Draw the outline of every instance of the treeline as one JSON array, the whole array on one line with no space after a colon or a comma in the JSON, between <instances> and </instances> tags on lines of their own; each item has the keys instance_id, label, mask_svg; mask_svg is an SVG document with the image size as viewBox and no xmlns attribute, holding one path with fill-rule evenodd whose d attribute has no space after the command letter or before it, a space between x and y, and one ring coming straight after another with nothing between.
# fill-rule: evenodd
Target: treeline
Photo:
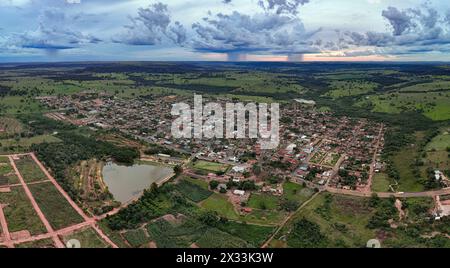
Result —
<instances>
[{"instance_id":1,"label":"treeline","mask_svg":"<svg viewBox=\"0 0 450 268\"><path fill-rule=\"evenodd\" d=\"M93 137L88 137L72 133L64 132L57 135L57 137L63 141L62 143L50 143L34 144L31 148L53 173L56 179L71 196L73 198L77 198L77 192L73 186L73 182L66 175L67 166L68 167L82 160L86 160L94 158L101 159L112 158L119 163L132 164L135 159L139 157L139 151L134 148L127 148L119 147L108 142L97 140Z\"/></svg>"}]
</instances>

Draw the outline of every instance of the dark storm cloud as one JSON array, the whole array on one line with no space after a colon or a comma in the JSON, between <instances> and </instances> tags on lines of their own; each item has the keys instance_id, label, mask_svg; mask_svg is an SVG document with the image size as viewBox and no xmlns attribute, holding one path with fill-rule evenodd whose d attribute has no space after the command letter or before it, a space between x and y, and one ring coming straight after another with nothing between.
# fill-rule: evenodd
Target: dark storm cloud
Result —
<instances>
[{"instance_id":1,"label":"dark storm cloud","mask_svg":"<svg viewBox=\"0 0 450 268\"><path fill-rule=\"evenodd\" d=\"M82 44L93 43L99 43L101 40L89 34L86 34L71 28L77 20L82 20L83 14L79 14L75 17L67 15L62 9L55 7L51 7L42 10L38 18L38 23L37 28L38 29L17 34L9 38L8 43L10 46L49 50L61 50L75 48Z\"/></svg>"},{"instance_id":2,"label":"dark storm cloud","mask_svg":"<svg viewBox=\"0 0 450 268\"><path fill-rule=\"evenodd\" d=\"M425 4L418 8L412 8L404 10L399 10L394 7L390 7L382 12L382 16L387 19L392 29L392 33L384 33L371 31L366 33L346 32L346 40L349 45L358 46L370 46L386 49L377 51L383 53L403 54L408 53L422 53L431 51L442 52L447 52L450 45L450 34L449 11L441 12Z\"/></svg>"},{"instance_id":3,"label":"dark storm cloud","mask_svg":"<svg viewBox=\"0 0 450 268\"><path fill-rule=\"evenodd\" d=\"M132 45L157 45L169 40L178 45L182 45L186 41L187 37L186 29L184 27L181 23L177 21L172 23L167 5L160 3L150 4L147 8L139 8L138 13L136 17L130 17L131 25L125 26L126 32L113 41Z\"/></svg>"},{"instance_id":4,"label":"dark storm cloud","mask_svg":"<svg viewBox=\"0 0 450 268\"><path fill-rule=\"evenodd\" d=\"M294 55L319 51L309 39L321 29L311 32L306 30L300 18L291 14L286 14L279 8L282 3L290 3L294 7L308 1L267 1L272 4L265 7L265 11L251 15L245 14L235 11L230 14L219 13L213 16L211 14L200 22L194 23L192 27L197 34L192 43L193 48L198 51L204 51L226 53L232 58L240 58L239 54L259 52L277 54L283 54L292 55L291 58L301 59L303 57ZM267 11L274 10L274 12Z\"/></svg>"}]
</instances>

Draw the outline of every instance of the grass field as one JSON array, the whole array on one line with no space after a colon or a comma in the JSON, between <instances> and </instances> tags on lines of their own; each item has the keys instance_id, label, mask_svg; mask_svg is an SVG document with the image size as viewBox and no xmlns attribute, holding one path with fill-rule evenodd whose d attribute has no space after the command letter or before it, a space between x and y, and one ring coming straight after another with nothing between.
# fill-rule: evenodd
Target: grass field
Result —
<instances>
[{"instance_id":1,"label":"grass field","mask_svg":"<svg viewBox=\"0 0 450 268\"><path fill-rule=\"evenodd\" d=\"M271 209L264 209L255 208L251 213L244 215L239 215L236 211L233 206L228 200L226 196L215 193L199 204L201 207L208 210L215 211L219 214L229 219L234 220L242 221L253 224L271 225L275 225L282 221L286 214L285 212L279 210Z\"/></svg>"},{"instance_id":2,"label":"grass field","mask_svg":"<svg viewBox=\"0 0 450 268\"><path fill-rule=\"evenodd\" d=\"M63 236L62 239L65 245L70 239L75 239L79 241L81 245L81 248L108 248L109 246L106 242L101 239L101 238L93 228L89 227L81 230L79 230L69 235Z\"/></svg>"},{"instance_id":3,"label":"grass field","mask_svg":"<svg viewBox=\"0 0 450 268\"><path fill-rule=\"evenodd\" d=\"M210 191L206 189L205 189L197 184L190 182L189 180L183 179L176 184L176 189L180 192L187 198L196 203L202 201L206 199L214 193Z\"/></svg>"},{"instance_id":4,"label":"grass field","mask_svg":"<svg viewBox=\"0 0 450 268\"><path fill-rule=\"evenodd\" d=\"M10 193L0 193L0 203L7 205L3 210L8 223L9 231L12 232L27 230L33 235L44 233L46 231L45 227L38 216L26 194L22 187L12 187Z\"/></svg>"},{"instance_id":5,"label":"grass field","mask_svg":"<svg viewBox=\"0 0 450 268\"><path fill-rule=\"evenodd\" d=\"M299 212L293 216L293 220L288 223L277 236L278 239L282 237L287 237L287 244L280 240L276 240L270 245L273 247L278 246L288 246L290 238L288 234L292 227L292 223L300 219L304 218L312 222L316 223L320 226L320 230L328 239L329 247L364 247L368 240L376 237L375 232L366 227L372 213L371 209L367 205L365 201L367 199L336 195L331 197L331 201L327 206L326 199L327 194L320 194Z\"/></svg>"},{"instance_id":6,"label":"grass field","mask_svg":"<svg viewBox=\"0 0 450 268\"><path fill-rule=\"evenodd\" d=\"M19 182L18 178L10 164L8 158L3 158L3 160L0 160L0 186L15 184L19 183Z\"/></svg>"},{"instance_id":7,"label":"grass field","mask_svg":"<svg viewBox=\"0 0 450 268\"><path fill-rule=\"evenodd\" d=\"M434 138L433 138L431 142L427 144L426 149L427 151L436 150L436 151L445 150L448 148L450 148L450 134L446 131L444 131L444 132Z\"/></svg>"},{"instance_id":8,"label":"grass field","mask_svg":"<svg viewBox=\"0 0 450 268\"><path fill-rule=\"evenodd\" d=\"M391 189L389 189L389 184L390 186L391 182L387 174L381 173L376 173L373 178L372 189L372 191L377 192L387 192Z\"/></svg>"},{"instance_id":9,"label":"grass field","mask_svg":"<svg viewBox=\"0 0 450 268\"><path fill-rule=\"evenodd\" d=\"M272 195L268 194L264 194L252 193L248 202L248 206L252 208L262 209L264 210L269 209L267 210L277 209L279 205L280 201L279 197Z\"/></svg>"},{"instance_id":10,"label":"grass field","mask_svg":"<svg viewBox=\"0 0 450 268\"><path fill-rule=\"evenodd\" d=\"M241 223L230 221L220 224L218 227L218 229L240 238L246 241L255 247L259 247L275 230L275 228L271 227L255 225Z\"/></svg>"},{"instance_id":11,"label":"grass field","mask_svg":"<svg viewBox=\"0 0 450 268\"><path fill-rule=\"evenodd\" d=\"M300 205L306 201L313 195L313 191L311 189L304 187L301 185L296 183L290 182L285 182L283 185L283 195L282 197L288 200L295 201Z\"/></svg>"},{"instance_id":12,"label":"grass field","mask_svg":"<svg viewBox=\"0 0 450 268\"><path fill-rule=\"evenodd\" d=\"M361 80L359 81L352 80L350 81L332 81L330 85L331 91L327 92L326 96L328 96L334 99L350 96L355 96L372 92L378 87L378 84L371 82Z\"/></svg>"},{"instance_id":13,"label":"grass field","mask_svg":"<svg viewBox=\"0 0 450 268\"><path fill-rule=\"evenodd\" d=\"M50 238L46 239L23 243L15 245L16 248L55 248L55 246L53 240Z\"/></svg>"},{"instance_id":14,"label":"grass field","mask_svg":"<svg viewBox=\"0 0 450 268\"><path fill-rule=\"evenodd\" d=\"M414 111L418 110L427 117L435 121L441 121L450 119L450 100L450 93L446 92L406 93L398 92L397 93L378 95L372 95L355 104L356 106L367 107L368 103L374 112L389 113L396 114L407 111Z\"/></svg>"},{"instance_id":15,"label":"grass field","mask_svg":"<svg viewBox=\"0 0 450 268\"><path fill-rule=\"evenodd\" d=\"M134 230L126 231L123 235L123 236L130 245L131 247L135 248L140 247L150 242L150 240L146 233L143 229L138 229Z\"/></svg>"},{"instance_id":16,"label":"grass field","mask_svg":"<svg viewBox=\"0 0 450 268\"><path fill-rule=\"evenodd\" d=\"M23 130L23 126L20 122L13 118L9 117L0 117L0 138L5 137L9 137L13 135L21 133Z\"/></svg>"},{"instance_id":17,"label":"grass field","mask_svg":"<svg viewBox=\"0 0 450 268\"><path fill-rule=\"evenodd\" d=\"M239 216L231 203L230 203L225 195L221 195L216 193L213 193L212 195L202 202L201 201L200 206L208 210L215 211L221 215L222 215L229 219L233 219L235 220L239 219Z\"/></svg>"},{"instance_id":18,"label":"grass field","mask_svg":"<svg viewBox=\"0 0 450 268\"><path fill-rule=\"evenodd\" d=\"M31 146L31 145L35 144L46 143L61 142L61 140L51 135L38 135L40 136L29 137L31 138L10 139L1 139L0 142L0 151L11 152L9 151L18 152L23 152L28 151Z\"/></svg>"},{"instance_id":19,"label":"grass field","mask_svg":"<svg viewBox=\"0 0 450 268\"><path fill-rule=\"evenodd\" d=\"M199 247L204 248L233 248L248 247L249 244L238 236L234 236L228 233L212 227L203 224L191 218L187 218L180 223L171 223L162 219L147 225L147 230L152 241L156 243L158 248L172 248L189 247L194 244ZM252 234L256 236L256 231Z\"/></svg>"},{"instance_id":20,"label":"grass field","mask_svg":"<svg viewBox=\"0 0 450 268\"><path fill-rule=\"evenodd\" d=\"M19 171L26 183L33 182L47 180L48 178L40 168L30 156L26 155L27 156L21 156L19 160L14 160L15 163Z\"/></svg>"},{"instance_id":21,"label":"grass field","mask_svg":"<svg viewBox=\"0 0 450 268\"><path fill-rule=\"evenodd\" d=\"M208 161L198 160L192 164L192 167L196 169L206 171L212 173L226 172L229 167L230 166L219 163L210 162Z\"/></svg>"},{"instance_id":22,"label":"grass field","mask_svg":"<svg viewBox=\"0 0 450 268\"><path fill-rule=\"evenodd\" d=\"M51 182L45 182L44 183L36 184L29 185L30 190L39 206L42 211L53 228L57 230L74 224L81 223L83 220L81 216L74 210L68 202L54 186Z\"/></svg>"}]
</instances>

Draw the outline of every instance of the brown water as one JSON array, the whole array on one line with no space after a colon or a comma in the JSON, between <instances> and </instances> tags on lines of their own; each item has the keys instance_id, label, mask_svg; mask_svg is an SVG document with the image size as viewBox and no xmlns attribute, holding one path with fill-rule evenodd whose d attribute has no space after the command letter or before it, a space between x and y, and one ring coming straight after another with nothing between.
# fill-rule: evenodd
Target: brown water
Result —
<instances>
[{"instance_id":1,"label":"brown water","mask_svg":"<svg viewBox=\"0 0 450 268\"><path fill-rule=\"evenodd\" d=\"M144 189L149 188L154 182L156 183L164 179L173 174L173 168L163 166L147 164L140 164L132 166L123 166L112 163L107 163L103 169L103 178L109 190L113 195L114 199L123 203L141 195Z\"/></svg>"}]
</instances>

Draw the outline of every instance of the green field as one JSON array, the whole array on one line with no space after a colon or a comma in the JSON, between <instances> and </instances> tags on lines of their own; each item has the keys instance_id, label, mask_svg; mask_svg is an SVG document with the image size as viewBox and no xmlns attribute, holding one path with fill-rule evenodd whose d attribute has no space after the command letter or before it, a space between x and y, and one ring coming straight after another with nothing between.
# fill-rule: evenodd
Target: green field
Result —
<instances>
[{"instance_id":1,"label":"green field","mask_svg":"<svg viewBox=\"0 0 450 268\"><path fill-rule=\"evenodd\" d=\"M126 231L123 235L123 236L130 246L134 248L140 247L150 242L150 240L146 233L143 229L138 229L134 230Z\"/></svg>"},{"instance_id":2,"label":"green field","mask_svg":"<svg viewBox=\"0 0 450 268\"><path fill-rule=\"evenodd\" d=\"M267 210L265 209L270 210L277 209L279 205L280 200L279 197L273 196L275 195L252 193L250 197L248 202L248 206L252 208Z\"/></svg>"},{"instance_id":3,"label":"green field","mask_svg":"<svg viewBox=\"0 0 450 268\"><path fill-rule=\"evenodd\" d=\"M326 197L329 194L320 194L305 207L294 216L292 221L286 226L277 237L280 238L287 235L287 244L280 240L272 242L271 246L288 246L290 242L290 238L287 234L292 227L292 223L304 218L319 225L320 231L327 239L326 247L364 247L368 240L376 237L375 232L366 227L373 212L366 204L365 199L361 198L342 196L336 195L331 197L331 202L327 206Z\"/></svg>"},{"instance_id":4,"label":"green field","mask_svg":"<svg viewBox=\"0 0 450 268\"><path fill-rule=\"evenodd\" d=\"M443 132L443 133L433 138L431 142L427 144L426 149L427 151L436 150L436 151L445 150L450 147L450 134L446 131Z\"/></svg>"},{"instance_id":5,"label":"green field","mask_svg":"<svg viewBox=\"0 0 450 268\"><path fill-rule=\"evenodd\" d=\"M395 114L408 111L419 111L427 117L435 121L441 121L450 119L450 100L450 93L446 92L408 93L397 92L395 93L380 95L372 95L355 104L356 106L365 107L371 107L373 112L377 112Z\"/></svg>"},{"instance_id":6,"label":"green field","mask_svg":"<svg viewBox=\"0 0 450 268\"><path fill-rule=\"evenodd\" d=\"M69 235L63 236L63 241L65 245L69 240L74 239L78 240L81 244L81 248L108 248L109 246L106 242L102 240L102 239L93 228L89 227L81 230L79 230Z\"/></svg>"},{"instance_id":7,"label":"green field","mask_svg":"<svg viewBox=\"0 0 450 268\"><path fill-rule=\"evenodd\" d=\"M376 173L373 178L372 187L372 191L377 192L389 192L390 190L389 186L391 183L391 181L387 175L383 173Z\"/></svg>"},{"instance_id":8,"label":"green field","mask_svg":"<svg viewBox=\"0 0 450 268\"><path fill-rule=\"evenodd\" d=\"M174 223L168 222L162 219L147 225L147 230L152 240L156 243L158 248L170 248L189 247L193 245L202 248L236 248L247 247L251 246L240 236L234 236L226 232L220 230L216 228L205 225L193 219L189 218L179 223ZM257 239L261 231L253 230L252 233L246 235L246 237L251 237L251 239ZM224 229L231 230L232 226L222 226Z\"/></svg>"},{"instance_id":9,"label":"green field","mask_svg":"<svg viewBox=\"0 0 450 268\"><path fill-rule=\"evenodd\" d=\"M331 91L327 92L326 96L328 96L334 99L350 96L355 96L369 93L374 91L378 86L378 84L371 82L360 80L362 81L349 80L351 81L332 81L330 84Z\"/></svg>"},{"instance_id":10,"label":"green field","mask_svg":"<svg viewBox=\"0 0 450 268\"><path fill-rule=\"evenodd\" d=\"M46 239L45 239L29 242L27 242L15 245L16 248L55 248L54 241L50 238Z\"/></svg>"},{"instance_id":11,"label":"green field","mask_svg":"<svg viewBox=\"0 0 450 268\"><path fill-rule=\"evenodd\" d=\"M12 187L11 192L7 193L0 193L0 203L6 205L3 209L5 216L7 220L8 226L10 232L16 232L20 231L27 230L33 235L44 233L46 231L45 227L38 216L26 194L22 187Z\"/></svg>"},{"instance_id":12,"label":"green field","mask_svg":"<svg viewBox=\"0 0 450 268\"><path fill-rule=\"evenodd\" d=\"M190 180L183 179L176 184L176 189L181 193L187 198L196 203L204 200L213 194L214 193L200 186L189 181Z\"/></svg>"},{"instance_id":13,"label":"green field","mask_svg":"<svg viewBox=\"0 0 450 268\"><path fill-rule=\"evenodd\" d=\"M38 135L40 136L29 137L31 138L9 139L1 139L0 142L0 151L9 152L24 152L28 151L30 147L34 144L47 143L58 142L62 142L59 139L51 135Z\"/></svg>"},{"instance_id":14,"label":"green field","mask_svg":"<svg viewBox=\"0 0 450 268\"><path fill-rule=\"evenodd\" d=\"M291 201L295 201L300 205L306 201L314 194L313 190L310 189L302 186L302 185L296 183L290 182L285 182L283 185L283 195L282 197L286 199Z\"/></svg>"},{"instance_id":15,"label":"green field","mask_svg":"<svg viewBox=\"0 0 450 268\"><path fill-rule=\"evenodd\" d=\"M21 133L23 130L23 126L20 122L15 119L11 117L0 117L0 139L6 137L10 137L13 135Z\"/></svg>"},{"instance_id":16,"label":"green field","mask_svg":"<svg viewBox=\"0 0 450 268\"><path fill-rule=\"evenodd\" d=\"M81 223L83 219L72 207L69 203L54 186L51 182L43 182L45 183L33 184L28 186L40 208L53 228L57 230L67 227L74 224Z\"/></svg>"},{"instance_id":17,"label":"green field","mask_svg":"<svg viewBox=\"0 0 450 268\"><path fill-rule=\"evenodd\" d=\"M26 155L28 156L21 156L19 160L14 160L15 163L19 171L23 178L26 183L40 181L46 180L48 179L46 175L45 174L30 156Z\"/></svg>"},{"instance_id":18,"label":"green field","mask_svg":"<svg viewBox=\"0 0 450 268\"><path fill-rule=\"evenodd\" d=\"M10 164L8 158L3 158L6 160L0 160L0 186L2 186L14 184L18 184L19 180L13 169Z\"/></svg>"},{"instance_id":19,"label":"green field","mask_svg":"<svg viewBox=\"0 0 450 268\"><path fill-rule=\"evenodd\" d=\"M239 216L233 206L228 200L226 196L220 194L214 193L208 198L202 202L201 201L200 206L208 210L215 211L221 215L222 215L229 219L233 219L235 220L239 219Z\"/></svg>"},{"instance_id":20,"label":"green field","mask_svg":"<svg viewBox=\"0 0 450 268\"><path fill-rule=\"evenodd\" d=\"M200 160L196 160L192 165L193 168L196 169L205 171L213 173L226 172L229 167L229 166L224 164L206 161Z\"/></svg>"}]
</instances>

